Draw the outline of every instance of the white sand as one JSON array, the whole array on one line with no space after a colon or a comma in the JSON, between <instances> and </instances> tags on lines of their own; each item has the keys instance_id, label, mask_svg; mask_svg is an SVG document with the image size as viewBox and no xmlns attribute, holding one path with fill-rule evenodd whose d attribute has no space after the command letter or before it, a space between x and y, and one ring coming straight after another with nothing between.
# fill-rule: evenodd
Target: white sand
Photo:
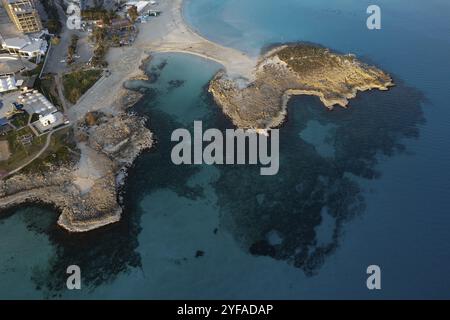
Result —
<instances>
[{"instance_id":1,"label":"white sand","mask_svg":"<svg viewBox=\"0 0 450 320\"><path fill-rule=\"evenodd\" d=\"M214 43L202 37L188 26L183 19L182 12L182 0L164 1L166 7L162 9L163 13L160 23L164 30L158 29L161 35L159 40L150 42L148 47L153 51L164 52L181 52L193 54L213 60L223 65L230 76L237 77L244 77L250 79L253 77L253 70L257 60L252 58L240 51ZM142 29L143 34L155 32L150 23L148 30Z\"/></svg>"},{"instance_id":2,"label":"white sand","mask_svg":"<svg viewBox=\"0 0 450 320\"><path fill-rule=\"evenodd\" d=\"M230 76L252 79L256 60L237 50L219 45L203 38L186 25L182 16L182 0L161 0L158 7L162 14L158 17L151 19L148 23L139 25L139 34L134 44L130 47L114 48L110 49L107 58L111 75L100 80L69 112L69 119L74 120L81 119L87 111L108 109L113 112L121 109L120 97L127 92L123 87L123 83L128 79L141 73L139 69L142 60L153 52L178 52L192 54L216 61L224 66Z\"/></svg>"}]
</instances>

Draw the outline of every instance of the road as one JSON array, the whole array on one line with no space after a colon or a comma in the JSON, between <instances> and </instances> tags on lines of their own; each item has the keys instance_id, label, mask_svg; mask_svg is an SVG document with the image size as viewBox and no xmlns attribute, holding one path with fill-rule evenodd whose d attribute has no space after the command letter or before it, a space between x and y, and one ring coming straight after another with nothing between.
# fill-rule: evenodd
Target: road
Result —
<instances>
[{"instance_id":1,"label":"road","mask_svg":"<svg viewBox=\"0 0 450 320\"><path fill-rule=\"evenodd\" d=\"M92 55L93 49L89 46L88 39L88 33L76 30L71 30L67 28L67 17L63 9L57 1L55 4L57 6L62 28L60 35L60 41L58 45L54 45L52 50L49 52L47 64L43 73L52 73L61 75L66 72L70 71L71 67L65 63L61 63L61 61L66 59L68 47L71 41L72 36L76 34L79 38L76 55L80 55L80 58L76 60L76 63L86 63Z\"/></svg>"}]
</instances>

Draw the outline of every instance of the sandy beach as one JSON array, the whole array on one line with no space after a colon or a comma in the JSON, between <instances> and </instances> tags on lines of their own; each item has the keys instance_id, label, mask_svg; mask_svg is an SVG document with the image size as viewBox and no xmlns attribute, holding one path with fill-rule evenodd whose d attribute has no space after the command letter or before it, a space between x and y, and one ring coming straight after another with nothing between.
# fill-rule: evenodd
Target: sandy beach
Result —
<instances>
[{"instance_id":1,"label":"sandy beach","mask_svg":"<svg viewBox=\"0 0 450 320\"><path fill-rule=\"evenodd\" d=\"M147 23L139 25L139 35L132 47L111 48L108 54L107 59L111 73L109 77L101 79L68 113L71 120L78 120L87 112L107 108L113 112L123 108L120 104L121 98L128 91L123 88L124 81L142 74L140 68L141 62L153 52L177 52L197 55L217 62L223 65L228 74L233 77L253 78L253 71L257 60L237 50L219 45L204 38L191 29L184 21L182 13L183 0L176 0L170 1L164 0L159 2L158 9L163 12L159 17L152 19Z\"/></svg>"}]
</instances>

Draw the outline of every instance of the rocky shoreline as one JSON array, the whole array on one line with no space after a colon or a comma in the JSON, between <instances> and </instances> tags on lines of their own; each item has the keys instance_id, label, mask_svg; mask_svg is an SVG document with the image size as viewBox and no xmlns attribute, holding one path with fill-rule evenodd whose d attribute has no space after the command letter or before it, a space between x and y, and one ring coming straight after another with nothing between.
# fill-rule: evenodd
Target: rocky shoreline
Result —
<instances>
[{"instance_id":1,"label":"rocky shoreline","mask_svg":"<svg viewBox=\"0 0 450 320\"><path fill-rule=\"evenodd\" d=\"M355 97L358 91L363 91L375 89L385 90L394 85L390 76L382 71L359 61L352 55L342 55L330 52L328 49L309 44L295 44L276 47L263 56L255 68L255 80L248 84L242 85L242 81L231 78L223 71L218 73L210 83L209 91L213 96L215 101L239 128L258 129L265 129L277 127L285 120L287 103L292 95L313 95L319 97L324 106L332 110L335 105L347 107L349 100Z\"/></svg>"},{"instance_id":2,"label":"rocky shoreline","mask_svg":"<svg viewBox=\"0 0 450 320\"><path fill-rule=\"evenodd\" d=\"M60 213L58 220L58 225L70 232L85 232L120 221L122 209L119 199L119 190L128 169L141 152L152 147L153 141L152 133L146 126L147 119L126 111L131 106L141 98L141 94L129 91L122 96L120 103L122 110L100 110L86 113L85 118L80 120L72 128L79 155L76 159L61 165L50 165L47 170L42 172L20 173L0 181L0 210L8 209L32 202L42 203L55 207Z\"/></svg>"}]
</instances>

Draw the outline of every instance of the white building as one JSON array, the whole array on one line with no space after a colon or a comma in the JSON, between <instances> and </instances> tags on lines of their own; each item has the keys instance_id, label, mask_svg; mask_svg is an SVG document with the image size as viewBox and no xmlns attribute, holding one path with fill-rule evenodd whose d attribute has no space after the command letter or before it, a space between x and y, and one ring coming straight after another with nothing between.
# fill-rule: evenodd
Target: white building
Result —
<instances>
[{"instance_id":1,"label":"white building","mask_svg":"<svg viewBox=\"0 0 450 320\"><path fill-rule=\"evenodd\" d=\"M28 60L36 56L38 64L40 59L46 53L48 48L48 44L45 40L38 38L31 38L28 36L24 36L22 37L18 37L2 39L2 45L3 49L7 50L9 54L27 58Z\"/></svg>"},{"instance_id":2,"label":"white building","mask_svg":"<svg viewBox=\"0 0 450 320\"><path fill-rule=\"evenodd\" d=\"M39 132L43 133L55 128L66 123L64 116L61 112L58 111L53 113L45 115L41 115L39 116L39 120L35 122L32 124Z\"/></svg>"},{"instance_id":3,"label":"white building","mask_svg":"<svg viewBox=\"0 0 450 320\"><path fill-rule=\"evenodd\" d=\"M49 114L44 116L40 115L39 117L39 121L43 127L47 127L52 125L53 124L57 122L57 118L56 118L55 114Z\"/></svg>"},{"instance_id":4,"label":"white building","mask_svg":"<svg viewBox=\"0 0 450 320\"><path fill-rule=\"evenodd\" d=\"M23 105L24 110L29 114L39 114L39 120L32 123L32 124L40 133L46 132L65 123L65 119L63 114L57 110L57 108L44 96L36 90L29 90L23 93L17 97L17 102Z\"/></svg>"}]
</instances>

